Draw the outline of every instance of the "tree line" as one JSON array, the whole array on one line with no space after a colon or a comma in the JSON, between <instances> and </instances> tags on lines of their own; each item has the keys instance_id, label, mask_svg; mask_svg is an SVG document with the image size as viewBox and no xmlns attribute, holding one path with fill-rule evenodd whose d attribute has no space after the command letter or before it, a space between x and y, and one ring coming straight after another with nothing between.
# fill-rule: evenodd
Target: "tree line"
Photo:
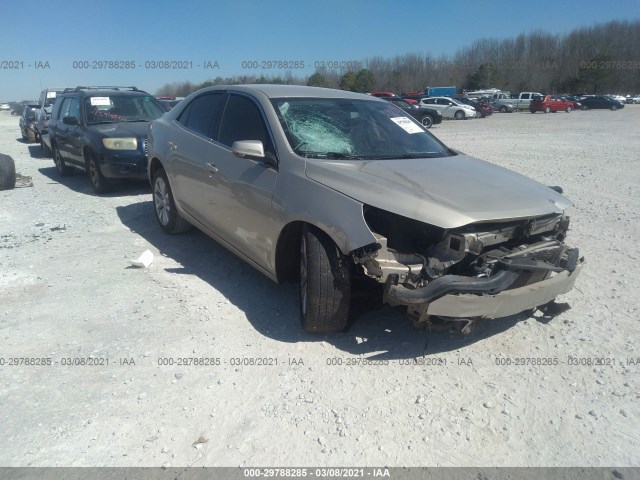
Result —
<instances>
[{"instance_id":1,"label":"tree line","mask_svg":"<svg viewBox=\"0 0 640 480\"><path fill-rule=\"evenodd\" d=\"M628 21L614 21L576 29L566 34L551 34L538 30L505 39L483 38L454 53L435 57L428 53L408 53L389 58L377 56L364 59L360 70L319 69L307 77L294 76L289 70L283 75L249 75L214 78L201 84L195 84L188 81L163 85L158 91L158 95L185 96L200 88L216 85L263 83L308 85L342 89L358 92L387 91L408 93L436 86L455 86L461 91L496 87L513 93L528 90L549 93L609 93L640 94L640 20Z\"/></svg>"}]
</instances>

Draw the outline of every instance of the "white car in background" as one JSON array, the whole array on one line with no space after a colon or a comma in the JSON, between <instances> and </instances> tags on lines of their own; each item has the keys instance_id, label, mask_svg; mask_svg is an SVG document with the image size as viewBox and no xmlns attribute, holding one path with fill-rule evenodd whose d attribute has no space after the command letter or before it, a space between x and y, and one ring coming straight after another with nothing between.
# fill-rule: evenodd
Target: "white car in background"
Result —
<instances>
[{"instance_id":1,"label":"white car in background","mask_svg":"<svg viewBox=\"0 0 640 480\"><path fill-rule=\"evenodd\" d=\"M7 111L11 110L11 108L9 104L5 103L0 103L0 111Z\"/></svg>"},{"instance_id":2,"label":"white car in background","mask_svg":"<svg viewBox=\"0 0 640 480\"><path fill-rule=\"evenodd\" d=\"M454 118L458 120L462 120L466 118L476 118L476 111L472 106L461 103L449 97L430 97L421 99L419 105L421 107L425 107L432 108L440 112L444 118Z\"/></svg>"}]
</instances>

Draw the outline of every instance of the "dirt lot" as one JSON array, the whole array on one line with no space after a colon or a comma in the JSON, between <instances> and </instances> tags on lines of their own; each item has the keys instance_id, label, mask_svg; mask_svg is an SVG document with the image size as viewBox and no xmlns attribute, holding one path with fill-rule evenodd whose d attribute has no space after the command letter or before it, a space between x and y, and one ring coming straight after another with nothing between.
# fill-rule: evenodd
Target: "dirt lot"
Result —
<instances>
[{"instance_id":1,"label":"dirt lot","mask_svg":"<svg viewBox=\"0 0 640 480\"><path fill-rule=\"evenodd\" d=\"M640 106L632 105L623 110L541 114L497 114L489 119L445 122L431 131L452 147L563 188L573 202L570 242L579 246L587 261L575 290L561 299L572 307L554 319L515 317L481 323L469 336L433 331L424 357L427 333L414 331L402 312L388 308L366 311L348 333L321 337L304 334L298 324L296 286L277 286L198 231L176 236L163 235L153 216L149 186L143 183L126 183L107 196L95 197L84 174L59 179L51 159L43 158L40 147L19 142L18 118L0 112L0 152L14 156L18 173L32 177L33 186L0 193L0 465L9 466L301 466L305 465L470 466L637 466L640 462L640 355L638 333L640 206ZM156 257L149 269L134 269L128 261L149 248ZM181 358L196 358L209 365L178 365ZM44 359L51 366L26 365L22 358Z\"/></svg>"}]
</instances>

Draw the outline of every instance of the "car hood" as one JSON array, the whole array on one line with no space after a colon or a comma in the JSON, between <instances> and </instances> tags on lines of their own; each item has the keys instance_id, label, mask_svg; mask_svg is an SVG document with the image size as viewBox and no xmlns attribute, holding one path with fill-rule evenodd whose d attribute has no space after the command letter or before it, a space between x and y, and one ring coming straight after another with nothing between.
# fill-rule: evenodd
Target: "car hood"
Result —
<instances>
[{"instance_id":1,"label":"car hood","mask_svg":"<svg viewBox=\"0 0 640 480\"><path fill-rule=\"evenodd\" d=\"M466 155L457 155L448 157L399 160L372 160L368 161L340 160L307 160L306 175L311 179L366 204L410 218L444 228L454 228L476 222L505 220L538 216L561 212L571 205L570 201L550 188L515 172Z\"/></svg>"},{"instance_id":2,"label":"car hood","mask_svg":"<svg viewBox=\"0 0 640 480\"><path fill-rule=\"evenodd\" d=\"M149 122L119 122L115 123L109 123L90 125L87 127L101 133L106 137L127 137L146 138L147 136Z\"/></svg>"}]
</instances>

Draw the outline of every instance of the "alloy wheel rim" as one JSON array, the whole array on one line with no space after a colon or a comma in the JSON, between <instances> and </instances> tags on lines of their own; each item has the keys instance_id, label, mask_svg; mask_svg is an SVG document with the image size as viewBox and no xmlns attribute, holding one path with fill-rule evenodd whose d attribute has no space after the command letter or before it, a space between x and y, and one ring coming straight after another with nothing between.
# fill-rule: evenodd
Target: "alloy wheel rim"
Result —
<instances>
[{"instance_id":1,"label":"alloy wheel rim","mask_svg":"<svg viewBox=\"0 0 640 480\"><path fill-rule=\"evenodd\" d=\"M169 221L170 207L168 199L166 184L162 178L158 177L155 182L154 195L154 201L156 213L157 217L162 225L165 226L167 225Z\"/></svg>"}]
</instances>

